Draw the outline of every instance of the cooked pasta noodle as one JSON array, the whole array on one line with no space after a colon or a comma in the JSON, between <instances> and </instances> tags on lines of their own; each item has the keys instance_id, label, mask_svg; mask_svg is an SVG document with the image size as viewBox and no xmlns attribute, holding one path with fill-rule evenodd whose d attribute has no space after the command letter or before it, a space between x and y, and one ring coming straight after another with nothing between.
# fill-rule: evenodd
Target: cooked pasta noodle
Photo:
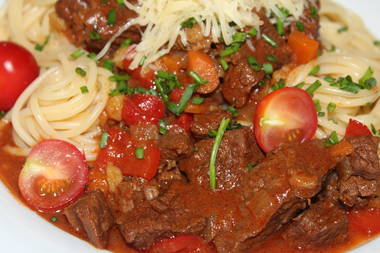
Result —
<instances>
[{"instance_id":1,"label":"cooked pasta noodle","mask_svg":"<svg viewBox=\"0 0 380 253\"><path fill-rule=\"evenodd\" d=\"M8 0L7 13L13 13L6 16L5 23L0 23L0 35L5 39L9 39L22 45L28 49L34 54L41 69L41 74L23 93L18 99L13 108L7 116L11 120L13 127L13 135L17 148L7 147L8 151L22 155L27 154L30 148L42 139L55 138L65 140L72 143L85 152L87 160L95 160L98 149L100 131L98 127L99 117L106 105L108 98L108 93L111 88L111 82L109 78L111 74L108 70L98 67L96 61L84 56L75 59L69 55L78 50L61 35L54 31L51 24L51 20L54 9L55 0ZM33 49L36 44L43 44L48 37L48 42L42 52ZM83 69L87 74L83 77L76 73L77 68ZM80 91L85 86L88 92ZM9 27L8 32L5 27Z\"/></svg>"},{"instance_id":2,"label":"cooked pasta noodle","mask_svg":"<svg viewBox=\"0 0 380 253\"><path fill-rule=\"evenodd\" d=\"M287 86L294 86L301 83L307 84L303 88L307 88L318 79L323 85L315 91L313 99L321 104L321 111L325 116L318 117L319 128L317 132L317 138L326 138L332 131L336 131L340 137L344 136L346 127L350 119L354 119L360 121L368 126L373 125L376 129L380 129L380 105L378 101L380 94L379 87L377 86L370 90L361 90L356 94L331 86L328 81L324 81L325 77L331 77L336 78L350 76L356 83L365 74L369 67L374 71L374 77L380 81L380 48L374 45L375 38L368 32L360 18L355 14L345 9L341 6L329 0L323 0L320 13L321 17L321 40L324 47L323 53L314 61L298 67L291 72L287 78ZM316 66L320 66L320 71L314 76L309 75L310 71ZM327 111L327 107L330 103L334 103L337 108L333 111ZM341 27L347 27L347 30L343 32L337 32Z\"/></svg>"}]
</instances>

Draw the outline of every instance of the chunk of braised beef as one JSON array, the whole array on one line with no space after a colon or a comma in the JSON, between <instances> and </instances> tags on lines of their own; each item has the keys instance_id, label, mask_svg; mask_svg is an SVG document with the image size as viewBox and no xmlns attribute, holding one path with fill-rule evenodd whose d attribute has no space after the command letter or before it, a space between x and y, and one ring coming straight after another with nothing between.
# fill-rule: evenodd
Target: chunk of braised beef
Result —
<instances>
[{"instance_id":1,"label":"chunk of braised beef","mask_svg":"<svg viewBox=\"0 0 380 253\"><path fill-rule=\"evenodd\" d=\"M216 112L212 112L201 114L195 114L193 118L193 121L191 127L191 131L195 137L199 138L203 138L209 136L209 131L212 130L217 130L222 119L231 117L230 113L229 113L225 111L214 111Z\"/></svg>"},{"instance_id":2,"label":"chunk of braised beef","mask_svg":"<svg viewBox=\"0 0 380 253\"><path fill-rule=\"evenodd\" d=\"M291 222L283 235L285 238L299 248L303 249L308 248L315 248L343 242L348 238L348 219L344 210L340 208L337 204L326 199L325 201L320 201L314 204L308 209L294 219L292 223Z\"/></svg>"},{"instance_id":3,"label":"chunk of braised beef","mask_svg":"<svg viewBox=\"0 0 380 253\"><path fill-rule=\"evenodd\" d=\"M193 143L188 133L183 129L179 127L174 126L169 129L167 133L159 137L159 146L161 153L161 159L177 160L188 156L192 154L194 149Z\"/></svg>"},{"instance_id":4,"label":"chunk of braised beef","mask_svg":"<svg viewBox=\"0 0 380 253\"><path fill-rule=\"evenodd\" d=\"M277 44L273 47L268 41L262 38L248 38L248 42L242 45L241 50L232 56L232 63L226 74L224 83L222 87L223 94L226 100L235 107L240 108L244 106L247 102L252 89L257 86L264 79L265 75L264 71L260 69L252 69L248 62L248 57L253 57L260 66L264 63L270 63L275 71L284 65L289 63L291 59L291 51L287 44L286 38L279 35L274 25L270 23L264 12L261 11L258 13L264 25L260 26L261 35L262 34L267 36ZM274 61L267 60L269 56L274 57ZM249 43L253 46L248 46Z\"/></svg>"},{"instance_id":5,"label":"chunk of braised beef","mask_svg":"<svg viewBox=\"0 0 380 253\"><path fill-rule=\"evenodd\" d=\"M66 208L65 207L64 213L67 218L69 222L76 231L87 236L90 242L95 246L99 248L106 248L108 241L108 234L109 230L114 224L114 219L112 214L110 210L105 197L103 193L99 191L94 191L96 192L91 192L83 196L79 199L73 204Z\"/></svg>"},{"instance_id":6,"label":"chunk of braised beef","mask_svg":"<svg viewBox=\"0 0 380 253\"><path fill-rule=\"evenodd\" d=\"M57 15L64 20L66 25L68 35L72 42L78 46L85 45L91 49L96 50L101 49L110 38L130 19L136 17L136 13L128 8L122 7L115 1L109 1L105 4L98 0L58 0L55 6ZM136 42L137 42L141 39L140 32L138 27L132 27L117 39L116 43L121 43L124 39L129 38ZM116 17L114 25L108 25L108 16L111 10L116 10ZM135 3L133 0L130 2Z\"/></svg>"},{"instance_id":7,"label":"chunk of braised beef","mask_svg":"<svg viewBox=\"0 0 380 253\"><path fill-rule=\"evenodd\" d=\"M377 180L367 180L359 176L353 176L348 179L340 182L339 184L340 200L344 205L350 207L361 208L367 206L369 199L373 197L377 196Z\"/></svg>"},{"instance_id":8,"label":"chunk of braised beef","mask_svg":"<svg viewBox=\"0 0 380 253\"><path fill-rule=\"evenodd\" d=\"M303 25L300 25L304 28L300 30L305 33L309 36L315 40L319 40L319 26L320 28L319 21L319 15L318 11L320 7L320 1L318 0L308 0L302 15L301 15L299 20L298 21ZM299 30L299 27L298 29L295 21L291 25L291 29L294 30Z\"/></svg>"},{"instance_id":9,"label":"chunk of braised beef","mask_svg":"<svg viewBox=\"0 0 380 253\"><path fill-rule=\"evenodd\" d=\"M377 153L380 139L377 137L361 136L356 137L350 137L346 139L353 145L354 149L354 153L348 156L348 162L351 169L353 175L361 176L367 179L374 179L379 178L380 174L380 167L379 158Z\"/></svg>"},{"instance_id":10,"label":"chunk of braised beef","mask_svg":"<svg viewBox=\"0 0 380 253\"><path fill-rule=\"evenodd\" d=\"M243 177L249 172L248 167L249 164L254 165L265 157L257 145L252 132L248 127L242 127L244 128L228 131L224 135L217 155L216 164L218 188L226 190L229 190L239 186ZM214 139L206 139L200 141L195 144L195 151L189 158L181 160L179 164L179 169L184 172L192 183L203 185L204 187L209 188L209 167L210 157Z\"/></svg>"}]
</instances>

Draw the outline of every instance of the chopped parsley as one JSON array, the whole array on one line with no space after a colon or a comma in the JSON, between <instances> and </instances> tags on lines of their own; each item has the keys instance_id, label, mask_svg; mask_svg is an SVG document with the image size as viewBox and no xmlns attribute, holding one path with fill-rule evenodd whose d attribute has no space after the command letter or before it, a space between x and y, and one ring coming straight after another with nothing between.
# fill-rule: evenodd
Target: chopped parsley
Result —
<instances>
[{"instance_id":1,"label":"chopped parsley","mask_svg":"<svg viewBox=\"0 0 380 253\"><path fill-rule=\"evenodd\" d=\"M335 111L336 107L336 104L334 103L329 103L327 107L327 111L331 113Z\"/></svg>"},{"instance_id":2,"label":"chopped parsley","mask_svg":"<svg viewBox=\"0 0 380 253\"><path fill-rule=\"evenodd\" d=\"M302 32L305 30L304 23L300 21L296 21L295 25L296 25L297 30L301 31Z\"/></svg>"},{"instance_id":3,"label":"chopped parsley","mask_svg":"<svg viewBox=\"0 0 380 253\"><path fill-rule=\"evenodd\" d=\"M313 7L310 8L310 12L311 16L313 19L317 19L318 17L318 12L317 8L313 6Z\"/></svg>"},{"instance_id":4,"label":"chopped parsley","mask_svg":"<svg viewBox=\"0 0 380 253\"><path fill-rule=\"evenodd\" d=\"M376 46L380 46L380 40L376 40L372 43Z\"/></svg>"}]
</instances>

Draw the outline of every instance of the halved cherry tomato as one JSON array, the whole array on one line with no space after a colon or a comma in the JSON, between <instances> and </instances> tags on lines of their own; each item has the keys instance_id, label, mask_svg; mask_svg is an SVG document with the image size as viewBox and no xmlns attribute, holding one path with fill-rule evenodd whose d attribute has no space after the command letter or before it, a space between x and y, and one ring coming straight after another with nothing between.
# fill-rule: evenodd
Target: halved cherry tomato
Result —
<instances>
[{"instance_id":1,"label":"halved cherry tomato","mask_svg":"<svg viewBox=\"0 0 380 253\"><path fill-rule=\"evenodd\" d=\"M125 131L117 129L112 129L108 131L109 136L107 140L107 144L105 148L102 148L98 154L95 164L95 169L99 168L101 169L106 167L109 162L120 169L125 176L135 176L142 177L149 180L155 176L160 162L160 151L152 141L138 142L133 141L130 135ZM135 152L137 148L144 148L144 157L141 159L136 158ZM91 177L89 181L93 181Z\"/></svg>"},{"instance_id":2,"label":"halved cherry tomato","mask_svg":"<svg viewBox=\"0 0 380 253\"><path fill-rule=\"evenodd\" d=\"M359 136L363 135L368 136L372 136L372 134L368 127L362 123L358 121L351 119L350 120L348 126L347 125L345 136L348 137Z\"/></svg>"},{"instance_id":3,"label":"halved cherry tomato","mask_svg":"<svg viewBox=\"0 0 380 253\"><path fill-rule=\"evenodd\" d=\"M219 80L218 71L212 59L206 54L202 52L198 51L188 51L188 64L187 68L188 72L194 71L209 83L202 85L201 84L197 90L198 93L207 94L213 92L217 88L219 84Z\"/></svg>"},{"instance_id":4,"label":"halved cherry tomato","mask_svg":"<svg viewBox=\"0 0 380 253\"><path fill-rule=\"evenodd\" d=\"M165 113L165 106L162 100L156 96L145 94L134 94L131 96L125 96L124 103L122 111L122 117L126 124L131 125L144 122L150 122L155 123L159 121L163 117Z\"/></svg>"},{"instance_id":5,"label":"halved cherry tomato","mask_svg":"<svg viewBox=\"0 0 380 253\"><path fill-rule=\"evenodd\" d=\"M147 89L154 87L154 82L153 82L155 75L154 71L150 69L144 69L141 67L139 67L133 70L129 69L129 67L133 59L131 58L125 58L123 62L124 68L132 77L133 78L139 81L140 86Z\"/></svg>"},{"instance_id":6,"label":"halved cherry tomato","mask_svg":"<svg viewBox=\"0 0 380 253\"><path fill-rule=\"evenodd\" d=\"M39 68L36 61L31 53L24 48L14 43L2 41L4 42L0 42L0 110L6 111L12 108L18 97L24 90L39 74Z\"/></svg>"},{"instance_id":7,"label":"halved cherry tomato","mask_svg":"<svg viewBox=\"0 0 380 253\"><path fill-rule=\"evenodd\" d=\"M161 240L161 241L153 245L146 253L216 253L216 250L202 239L200 237L192 235L180 235L175 237Z\"/></svg>"},{"instance_id":8,"label":"halved cherry tomato","mask_svg":"<svg viewBox=\"0 0 380 253\"><path fill-rule=\"evenodd\" d=\"M187 113L183 113L174 123L176 125L177 125L183 129L188 133L190 134L190 130L193 119L193 117L192 115Z\"/></svg>"},{"instance_id":9,"label":"halved cherry tomato","mask_svg":"<svg viewBox=\"0 0 380 253\"><path fill-rule=\"evenodd\" d=\"M292 50L295 56L296 63L299 64L304 64L316 58L318 54L319 42L315 40L312 39L304 33L296 30L289 35L288 42L288 44Z\"/></svg>"},{"instance_id":10,"label":"halved cherry tomato","mask_svg":"<svg viewBox=\"0 0 380 253\"><path fill-rule=\"evenodd\" d=\"M270 152L282 143L293 142L301 142L313 138L317 129L317 113L311 97L306 91L296 88L282 88L267 95L258 106L255 114L254 121L255 133L259 146L266 152Z\"/></svg>"},{"instance_id":11,"label":"halved cherry tomato","mask_svg":"<svg viewBox=\"0 0 380 253\"><path fill-rule=\"evenodd\" d=\"M48 211L54 211L62 208L68 205L79 197L84 190L88 179L88 166L84 155L73 145L67 142L60 140L51 139L42 141L33 147L19 176L19 188L24 199L31 207L37 210Z\"/></svg>"}]
</instances>

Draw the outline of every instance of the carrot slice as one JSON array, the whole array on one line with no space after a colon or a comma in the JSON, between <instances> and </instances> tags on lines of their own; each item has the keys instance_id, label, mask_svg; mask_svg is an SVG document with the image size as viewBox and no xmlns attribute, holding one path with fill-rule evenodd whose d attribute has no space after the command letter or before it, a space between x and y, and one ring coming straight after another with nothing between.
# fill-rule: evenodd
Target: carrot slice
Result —
<instances>
[{"instance_id":1,"label":"carrot slice","mask_svg":"<svg viewBox=\"0 0 380 253\"><path fill-rule=\"evenodd\" d=\"M289 36L288 40L288 44L292 50L295 56L295 62L298 64L304 64L316 58L318 54L319 42L315 40L312 39L304 33L299 31L293 31Z\"/></svg>"},{"instance_id":2,"label":"carrot slice","mask_svg":"<svg viewBox=\"0 0 380 253\"><path fill-rule=\"evenodd\" d=\"M203 79L208 81L208 83L200 86L197 90L197 92L203 94L207 94L213 92L217 88L219 84L218 71L212 59L206 54L199 51L188 51L188 67L187 69L189 72L193 71L200 75Z\"/></svg>"}]
</instances>

